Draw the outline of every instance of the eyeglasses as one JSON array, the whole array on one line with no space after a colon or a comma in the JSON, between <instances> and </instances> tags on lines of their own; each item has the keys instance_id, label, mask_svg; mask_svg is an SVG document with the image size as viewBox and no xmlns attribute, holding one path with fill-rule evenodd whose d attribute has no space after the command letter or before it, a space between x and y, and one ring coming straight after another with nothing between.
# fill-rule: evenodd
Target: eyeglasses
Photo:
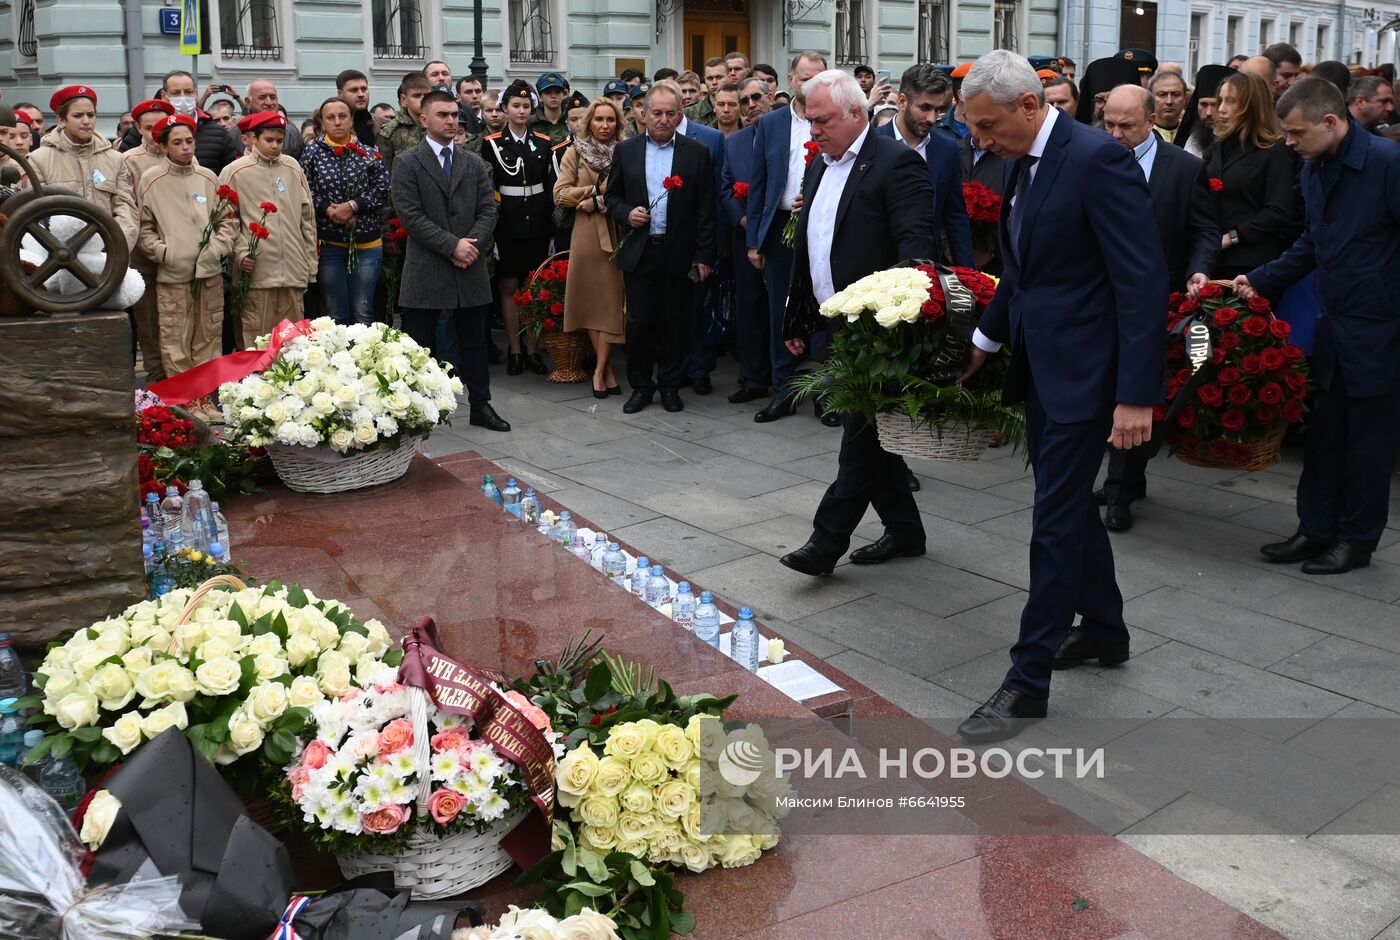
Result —
<instances>
[{"instance_id":1,"label":"eyeglasses","mask_svg":"<svg viewBox=\"0 0 1400 940\"><path fill-rule=\"evenodd\" d=\"M740 98L740 103L746 103L752 105L758 103L763 100L764 96L763 93L756 93L752 95Z\"/></svg>"}]
</instances>

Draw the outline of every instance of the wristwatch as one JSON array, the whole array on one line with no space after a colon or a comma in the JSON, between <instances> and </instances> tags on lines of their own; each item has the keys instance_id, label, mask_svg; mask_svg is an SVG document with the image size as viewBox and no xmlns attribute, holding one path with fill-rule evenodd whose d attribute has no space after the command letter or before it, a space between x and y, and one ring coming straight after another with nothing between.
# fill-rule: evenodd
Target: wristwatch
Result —
<instances>
[{"instance_id":1,"label":"wristwatch","mask_svg":"<svg viewBox=\"0 0 1400 940\"><path fill-rule=\"evenodd\" d=\"M1236 230L1231 230L1228 234L1231 246L1232 247L1240 243L1240 239Z\"/></svg>"}]
</instances>

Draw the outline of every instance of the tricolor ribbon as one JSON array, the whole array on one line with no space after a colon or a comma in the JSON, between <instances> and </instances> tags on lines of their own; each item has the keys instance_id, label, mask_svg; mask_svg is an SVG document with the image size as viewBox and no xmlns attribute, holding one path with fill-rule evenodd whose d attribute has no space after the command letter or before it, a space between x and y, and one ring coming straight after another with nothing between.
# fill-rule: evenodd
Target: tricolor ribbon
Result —
<instances>
[{"instance_id":1,"label":"tricolor ribbon","mask_svg":"<svg viewBox=\"0 0 1400 940\"><path fill-rule=\"evenodd\" d=\"M310 901L309 897L301 896L293 896L283 914L277 927L267 940L298 940L298 935L294 927L294 922L296 918Z\"/></svg>"},{"instance_id":2,"label":"tricolor ribbon","mask_svg":"<svg viewBox=\"0 0 1400 940\"><path fill-rule=\"evenodd\" d=\"M274 361L283 345L298 336L308 335L315 330L311 320L292 321L283 320L272 330L266 350L250 350L235 352L196 366L184 372L149 386L148 390L170 405L182 405L210 394L226 383L237 381L255 372L263 371Z\"/></svg>"}]
</instances>

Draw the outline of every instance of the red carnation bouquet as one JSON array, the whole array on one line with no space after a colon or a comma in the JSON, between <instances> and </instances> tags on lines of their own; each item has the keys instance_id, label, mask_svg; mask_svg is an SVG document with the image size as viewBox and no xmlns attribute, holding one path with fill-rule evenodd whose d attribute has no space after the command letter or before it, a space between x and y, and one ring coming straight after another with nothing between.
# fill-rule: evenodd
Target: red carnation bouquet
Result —
<instances>
[{"instance_id":1,"label":"red carnation bouquet","mask_svg":"<svg viewBox=\"0 0 1400 940\"><path fill-rule=\"evenodd\" d=\"M974 250L989 257L995 254L997 245L999 223L1002 206L1002 198L993 190L983 184L976 182L963 183L963 192L966 209L970 220L974 241Z\"/></svg>"},{"instance_id":2,"label":"red carnation bouquet","mask_svg":"<svg viewBox=\"0 0 1400 940\"><path fill-rule=\"evenodd\" d=\"M1197 300L1180 293L1171 295L1168 330L1189 337L1193 326L1201 336L1209 334L1209 355L1200 345L1196 364L1191 361L1188 342L1168 342L1167 405L1158 406L1154 418L1162 422L1175 411L1165 435L1183 461L1215 467L1264 467L1276 461L1278 446L1288 425L1300 423L1305 414L1304 400L1309 388L1308 362L1302 349L1289 341L1290 324L1274 318L1269 302L1259 295L1246 302L1232 293L1226 284L1214 281L1202 289Z\"/></svg>"},{"instance_id":3,"label":"red carnation bouquet","mask_svg":"<svg viewBox=\"0 0 1400 940\"><path fill-rule=\"evenodd\" d=\"M247 258L255 263L262 242L269 238L270 232L265 223L268 216L278 211L276 204L270 201L259 203L260 216L257 222L250 221L247 225L250 241ZM235 286L232 302L232 316L239 318L246 306L251 288L252 271L241 271L239 279Z\"/></svg>"},{"instance_id":4,"label":"red carnation bouquet","mask_svg":"<svg viewBox=\"0 0 1400 940\"><path fill-rule=\"evenodd\" d=\"M197 275L199 259L211 240L213 232L228 216L238 212L239 198L237 191L226 185L219 185L216 190L216 202L209 214L199 242L191 275L191 291L194 299L198 301L202 282Z\"/></svg>"},{"instance_id":5,"label":"red carnation bouquet","mask_svg":"<svg viewBox=\"0 0 1400 940\"><path fill-rule=\"evenodd\" d=\"M800 211L795 209L790 214L779 237L783 245L790 247L794 246ZM804 145L804 166L809 166L820 152L820 146L814 141L809 140Z\"/></svg>"},{"instance_id":6,"label":"red carnation bouquet","mask_svg":"<svg viewBox=\"0 0 1400 940\"><path fill-rule=\"evenodd\" d=\"M567 259L559 259L548 263L535 272L525 288L513 294L522 329L528 329L537 340L541 334L563 332L563 321L565 290L569 263Z\"/></svg>"}]
</instances>

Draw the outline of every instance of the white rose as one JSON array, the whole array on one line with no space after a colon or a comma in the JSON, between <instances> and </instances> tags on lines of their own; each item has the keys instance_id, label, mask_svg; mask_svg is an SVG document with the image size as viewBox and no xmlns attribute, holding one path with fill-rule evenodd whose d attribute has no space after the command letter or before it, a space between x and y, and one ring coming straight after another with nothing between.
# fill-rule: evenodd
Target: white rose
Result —
<instances>
[{"instance_id":1,"label":"white rose","mask_svg":"<svg viewBox=\"0 0 1400 940\"><path fill-rule=\"evenodd\" d=\"M103 729L102 736L120 751L122 755L126 755L139 746L142 740L142 726L140 713L133 711L123 715L112 725Z\"/></svg>"},{"instance_id":2,"label":"white rose","mask_svg":"<svg viewBox=\"0 0 1400 940\"><path fill-rule=\"evenodd\" d=\"M188 701L194 697L196 688L193 674L173 660L165 660L154 665L138 674L135 685L137 691L152 705L162 701Z\"/></svg>"},{"instance_id":3,"label":"white rose","mask_svg":"<svg viewBox=\"0 0 1400 940\"><path fill-rule=\"evenodd\" d=\"M374 427L369 425L361 425L356 427L354 434L354 440L361 445L365 445L371 443L377 439L378 434Z\"/></svg>"},{"instance_id":4,"label":"white rose","mask_svg":"<svg viewBox=\"0 0 1400 940\"><path fill-rule=\"evenodd\" d=\"M608 917L589 908L584 908L581 912L560 922L553 935L556 940L617 940L618 935L615 930L615 923Z\"/></svg>"},{"instance_id":5,"label":"white rose","mask_svg":"<svg viewBox=\"0 0 1400 940\"><path fill-rule=\"evenodd\" d=\"M216 697L233 694L239 687L241 680L241 665L230 658L216 658L203 663L195 671L195 681L197 689L203 694Z\"/></svg>"},{"instance_id":6,"label":"white rose","mask_svg":"<svg viewBox=\"0 0 1400 940\"><path fill-rule=\"evenodd\" d=\"M288 706L288 692L286 687L279 683L271 682L258 685L252 689L243 708L261 727L265 727L283 714Z\"/></svg>"},{"instance_id":7,"label":"white rose","mask_svg":"<svg viewBox=\"0 0 1400 940\"><path fill-rule=\"evenodd\" d=\"M82 648L72 659L73 671L80 680L89 681L107 658L114 654L92 643Z\"/></svg>"},{"instance_id":8,"label":"white rose","mask_svg":"<svg viewBox=\"0 0 1400 940\"><path fill-rule=\"evenodd\" d=\"M55 703L78 688L78 679L70 670L53 667L49 667L46 663L43 673L45 677L44 691L46 699Z\"/></svg>"},{"instance_id":9,"label":"white rose","mask_svg":"<svg viewBox=\"0 0 1400 940\"><path fill-rule=\"evenodd\" d=\"M333 398L331 394L325 391L319 391L312 396L311 401L311 406L313 410L322 416L328 415L335 410L335 406Z\"/></svg>"},{"instance_id":10,"label":"white rose","mask_svg":"<svg viewBox=\"0 0 1400 940\"><path fill-rule=\"evenodd\" d=\"M365 654L356 661L354 672L356 684L363 688L373 685L376 675L382 670L389 670L392 675L393 667L387 667L380 657L370 654Z\"/></svg>"},{"instance_id":11,"label":"white rose","mask_svg":"<svg viewBox=\"0 0 1400 940\"><path fill-rule=\"evenodd\" d=\"M273 425L281 425L285 423L290 416L290 409L280 401L269 404L264 410L264 415Z\"/></svg>"},{"instance_id":12,"label":"white rose","mask_svg":"<svg viewBox=\"0 0 1400 940\"><path fill-rule=\"evenodd\" d=\"M179 625L174 628L173 635L174 640L181 652L188 654L192 652L207 638L206 629L207 624L191 621Z\"/></svg>"},{"instance_id":13,"label":"white rose","mask_svg":"<svg viewBox=\"0 0 1400 940\"><path fill-rule=\"evenodd\" d=\"M890 329L902 321L898 307L883 307L876 312L874 318L877 324L883 328Z\"/></svg>"},{"instance_id":14,"label":"white rose","mask_svg":"<svg viewBox=\"0 0 1400 940\"><path fill-rule=\"evenodd\" d=\"M331 434L330 441L332 447L337 450L343 452L348 450L354 442L354 437L351 431L342 428L335 431ZM352 397L354 393L350 393Z\"/></svg>"},{"instance_id":15,"label":"white rose","mask_svg":"<svg viewBox=\"0 0 1400 940\"><path fill-rule=\"evenodd\" d=\"M254 661L257 678L261 680L271 680L288 672L288 662L280 653L274 654L264 654L255 657Z\"/></svg>"},{"instance_id":16,"label":"white rose","mask_svg":"<svg viewBox=\"0 0 1400 940\"><path fill-rule=\"evenodd\" d=\"M299 633L289 637L287 644L287 657L290 664L293 668L297 668L316 657L320 649L314 637L305 633Z\"/></svg>"},{"instance_id":17,"label":"white rose","mask_svg":"<svg viewBox=\"0 0 1400 940\"><path fill-rule=\"evenodd\" d=\"M228 745L235 755L241 756L257 749L262 744L264 735L261 726L245 710L240 708L229 718L229 734Z\"/></svg>"},{"instance_id":18,"label":"white rose","mask_svg":"<svg viewBox=\"0 0 1400 940\"><path fill-rule=\"evenodd\" d=\"M338 697L350 690L352 683L350 667L346 666L337 666L331 669L318 672L319 687L327 696Z\"/></svg>"},{"instance_id":19,"label":"white rose","mask_svg":"<svg viewBox=\"0 0 1400 940\"><path fill-rule=\"evenodd\" d=\"M169 728L173 727L182 731L188 726L188 717L184 704L180 702L173 702L160 709L151 712L142 719L142 732L147 738L152 739Z\"/></svg>"},{"instance_id":20,"label":"white rose","mask_svg":"<svg viewBox=\"0 0 1400 940\"><path fill-rule=\"evenodd\" d=\"M344 654L351 660L357 660L369 650L369 639L360 633L348 632L341 637L338 651Z\"/></svg>"},{"instance_id":21,"label":"white rose","mask_svg":"<svg viewBox=\"0 0 1400 940\"><path fill-rule=\"evenodd\" d=\"M110 711L118 711L127 705L135 695L134 685L128 672L122 665L108 664L99 669L93 676L90 685L92 691L98 698L103 709Z\"/></svg>"},{"instance_id":22,"label":"white rose","mask_svg":"<svg viewBox=\"0 0 1400 940\"><path fill-rule=\"evenodd\" d=\"M310 676L299 676L293 680L288 692L289 703L293 707L311 708L325 699L319 687L317 680Z\"/></svg>"},{"instance_id":23,"label":"white rose","mask_svg":"<svg viewBox=\"0 0 1400 940\"><path fill-rule=\"evenodd\" d=\"M79 688L66 695L56 703L54 715L60 725L66 730L72 731L96 723L99 705L97 697L90 689Z\"/></svg>"},{"instance_id":24,"label":"white rose","mask_svg":"<svg viewBox=\"0 0 1400 940\"><path fill-rule=\"evenodd\" d=\"M218 659L232 658L234 651L233 645L222 639L213 639L202 642L196 650L194 655L206 662Z\"/></svg>"},{"instance_id":25,"label":"white rose","mask_svg":"<svg viewBox=\"0 0 1400 940\"><path fill-rule=\"evenodd\" d=\"M259 656L280 653L282 649L281 641L275 633L265 633L252 639L246 646L247 655Z\"/></svg>"},{"instance_id":26,"label":"white rose","mask_svg":"<svg viewBox=\"0 0 1400 940\"><path fill-rule=\"evenodd\" d=\"M292 388L293 392L299 397L303 399L310 399L316 392L320 384L313 374L306 374L293 383ZM324 355L317 350L318 357L324 360Z\"/></svg>"},{"instance_id":27,"label":"white rose","mask_svg":"<svg viewBox=\"0 0 1400 940\"><path fill-rule=\"evenodd\" d=\"M153 659L153 651L146 647L140 647L128 651L122 657L123 666L134 675L138 674L151 666Z\"/></svg>"},{"instance_id":28,"label":"white rose","mask_svg":"<svg viewBox=\"0 0 1400 940\"><path fill-rule=\"evenodd\" d=\"M306 351L304 359L306 365L319 367L325 365L327 361L327 357L324 351L318 346L312 345Z\"/></svg>"},{"instance_id":29,"label":"white rose","mask_svg":"<svg viewBox=\"0 0 1400 940\"><path fill-rule=\"evenodd\" d=\"M106 789L97 792L89 802L85 812L84 819L80 834L81 841L94 851L102 846L121 808L121 802Z\"/></svg>"},{"instance_id":30,"label":"white rose","mask_svg":"<svg viewBox=\"0 0 1400 940\"><path fill-rule=\"evenodd\" d=\"M381 655L386 652L391 644L391 637L383 624L374 618L364 622L369 634L368 638L369 642L367 652L376 655Z\"/></svg>"}]
</instances>

